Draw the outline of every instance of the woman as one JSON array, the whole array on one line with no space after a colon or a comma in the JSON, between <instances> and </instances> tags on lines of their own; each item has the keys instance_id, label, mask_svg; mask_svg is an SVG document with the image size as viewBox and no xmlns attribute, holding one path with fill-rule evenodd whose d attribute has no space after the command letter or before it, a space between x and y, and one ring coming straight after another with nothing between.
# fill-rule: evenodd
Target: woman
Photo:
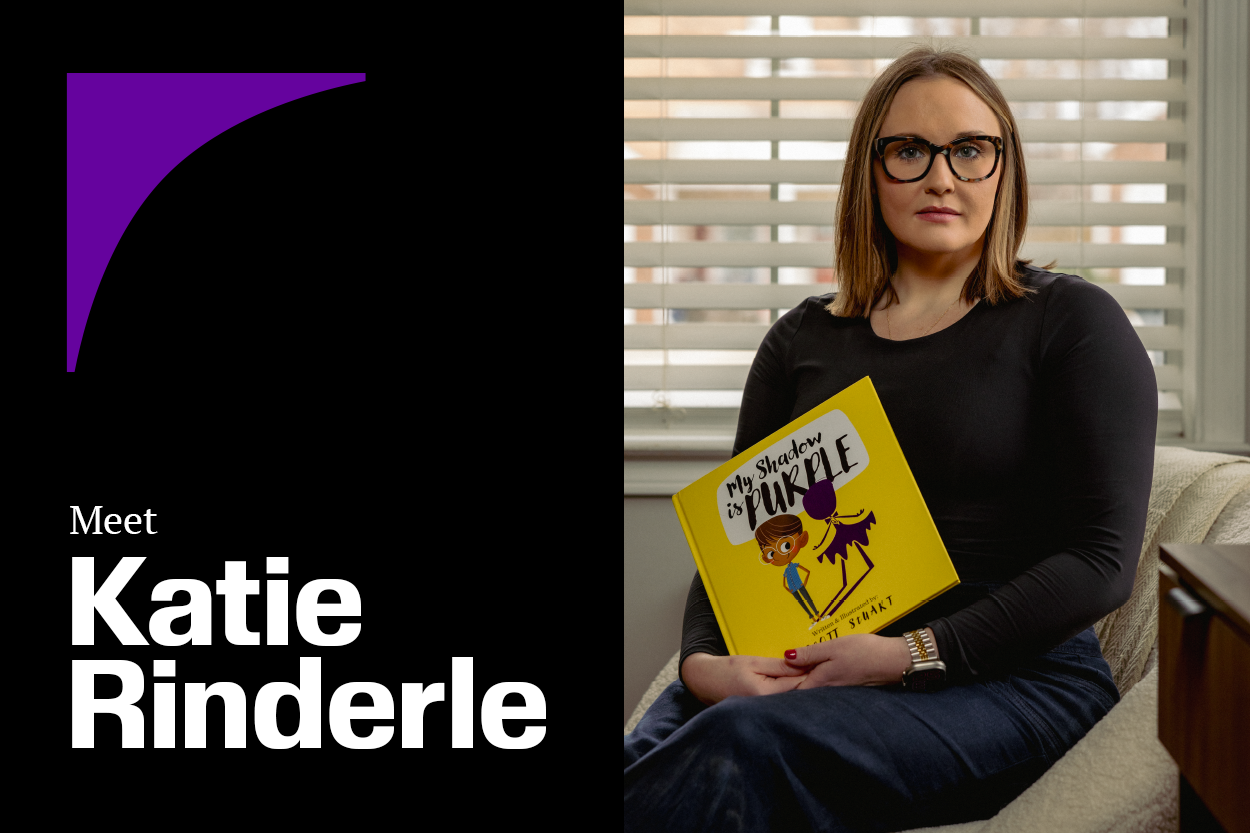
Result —
<instances>
[{"instance_id":1,"label":"woman","mask_svg":"<svg viewBox=\"0 0 1250 833\"><path fill-rule=\"evenodd\" d=\"M625 829L896 830L989 818L1017 796L1081 738L1120 698L1091 626L1127 600L1133 586L1151 483L1157 404L1152 365L1124 313L1105 291L1078 278L1044 271L1016 257L1026 228L1028 198L1021 139L1003 94L976 62L956 53L916 49L892 64L871 86L852 129L838 204L836 258L841 291L834 297L811 298L778 320L761 344L745 388L734 455L864 376L870 376L963 584L878 634L853 635L788 651L786 657L729 657L698 575L688 596L679 679L662 694L625 743ZM899 685L918 653L945 664L945 683L927 691Z\"/></svg>"}]
</instances>

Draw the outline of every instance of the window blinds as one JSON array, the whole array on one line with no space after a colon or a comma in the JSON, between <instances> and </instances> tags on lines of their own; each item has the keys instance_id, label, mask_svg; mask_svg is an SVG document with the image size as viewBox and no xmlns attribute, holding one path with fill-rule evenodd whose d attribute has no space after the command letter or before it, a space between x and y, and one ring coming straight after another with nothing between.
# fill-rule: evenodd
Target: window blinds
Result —
<instances>
[{"instance_id":1,"label":"window blinds","mask_svg":"<svg viewBox=\"0 0 1250 833\"><path fill-rule=\"evenodd\" d=\"M978 59L999 84L1013 109L1025 146L1032 201L1029 232L1021 256L1100 283L1125 308L1154 363L1160 394L1160 437L1180 433L1186 224L1191 222L1195 166L1184 150L1195 142L1185 105L1199 96L1186 77L1188 8L1183 0L1062 0L1045 4L980 0L839 2L736 0L631 0L625 3L624 387L626 449L729 449L752 355L773 320L804 298L834 291L832 222L843 160L856 105L873 79L890 61L917 43L958 48Z\"/></svg>"}]
</instances>

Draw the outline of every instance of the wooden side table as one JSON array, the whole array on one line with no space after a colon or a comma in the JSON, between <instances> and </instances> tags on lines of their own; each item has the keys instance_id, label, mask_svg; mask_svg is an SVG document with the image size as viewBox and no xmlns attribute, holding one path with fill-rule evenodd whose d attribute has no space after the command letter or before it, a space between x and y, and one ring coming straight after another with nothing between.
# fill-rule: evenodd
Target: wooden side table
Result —
<instances>
[{"instance_id":1,"label":"wooden side table","mask_svg":"<svg viewBox=\"0 0 1250 833\"><path fill-rule=\"evenodd\" d=\"M1223 829L1231 833L1250 832L1250 694L1250 545L1163 544L1160 548L1159 661L1159 738L1180 769L1180 831Z\"/></svg>"}]
</instances>

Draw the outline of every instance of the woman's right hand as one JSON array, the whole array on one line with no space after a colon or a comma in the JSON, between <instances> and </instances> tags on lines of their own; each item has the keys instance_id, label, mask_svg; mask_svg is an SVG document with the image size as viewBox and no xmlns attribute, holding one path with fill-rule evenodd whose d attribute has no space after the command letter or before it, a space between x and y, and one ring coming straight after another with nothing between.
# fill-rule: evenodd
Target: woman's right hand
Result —
<instances>
[{"instance_id":1,"label":"woman's right hand","mask_svg":"<svg viewBox=\"0 0 1250 833\"><path fill-rule=\"evenodd\" d=\"M687 657L682 665L682 678L687 688L704 704L712 705L730 696L738 695L749 696L778 693L795 689L807 678L807 672L789 666L784 660L755 656L716 656L705 653L695 653Z\"/></svg>"}]
</instances>

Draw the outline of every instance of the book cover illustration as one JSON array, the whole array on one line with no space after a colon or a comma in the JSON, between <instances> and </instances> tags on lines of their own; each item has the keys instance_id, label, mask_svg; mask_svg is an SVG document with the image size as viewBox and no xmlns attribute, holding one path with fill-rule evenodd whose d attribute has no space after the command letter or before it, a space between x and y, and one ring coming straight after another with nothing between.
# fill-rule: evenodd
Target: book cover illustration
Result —
<instances>
[{"instance_id":1,"label":"book cover illustration","mask_svg":"<svg viewBox=\"0 0 1250 833\"><path fill-rule=\"evenodd\" d=\"M876 632L960 582L868 376L863 378L673 496L674 504L730 653L773 656L791 648L854 633Z\"/></svg>"}]
</instances>

